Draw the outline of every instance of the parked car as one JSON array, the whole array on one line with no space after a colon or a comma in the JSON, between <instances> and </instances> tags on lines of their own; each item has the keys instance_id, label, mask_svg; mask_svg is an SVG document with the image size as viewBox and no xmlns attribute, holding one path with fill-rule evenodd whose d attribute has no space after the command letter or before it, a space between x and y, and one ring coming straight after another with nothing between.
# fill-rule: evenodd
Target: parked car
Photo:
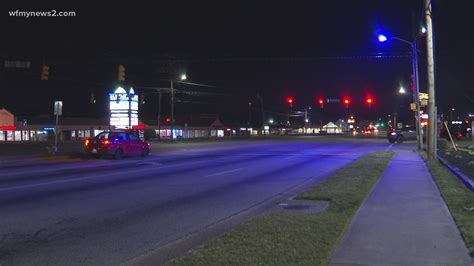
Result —
<instances>
[{"instance_id":1,"label":"parked car","mask_svg":"<svg viewBox=\"0 0 474 266\"><path fill-rule=\"evenodd\" d=\"M104 155L111 155L115 159L120 159L125 156L129 156L140 155L143 157L147 156L150 152L151 146L150 144L142 140L137 136L127 131L113 130L115 131L105 131L100 133L94 137L86 139L84 143L86 153L90 154L98 158Z\"/></svg>"},{"instance_id":2,"label":"parked car","mask_svg":"<svg viewBox=\"0 0 474 266\"><path fill-rule=\"evenodd\" d=\"M397 130L389 130L387 133L387 138L390 143L401 143L406 140L416 140L417 138L416 126L406 126L401 129Z\"/></svg>"}]
</instances>

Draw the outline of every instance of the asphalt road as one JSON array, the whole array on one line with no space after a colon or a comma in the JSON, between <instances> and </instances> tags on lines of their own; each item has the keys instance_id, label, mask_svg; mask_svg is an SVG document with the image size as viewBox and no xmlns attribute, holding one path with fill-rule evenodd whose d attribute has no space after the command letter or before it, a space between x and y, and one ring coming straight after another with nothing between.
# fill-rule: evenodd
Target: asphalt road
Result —
<instances>
[{"instance_id":1,"label":"asphalt road","mask_svg":"<svg viewBox=\"0 0 474 266\"><path fill-rule=\"evenodd\" d=\"M364 142L360 141L342 142L282 141L268 141L238 142L217 146L202 146L197 149L167 153L156 152L146 158L130 158L119 161L107 160L20 160L4 162L0 165L0 265L96 265L119 264L195 232L257 204L311 178L324 178L332 171L371 151L384 150L390 145L385 141Z\"/></svg>"}]
</instances>

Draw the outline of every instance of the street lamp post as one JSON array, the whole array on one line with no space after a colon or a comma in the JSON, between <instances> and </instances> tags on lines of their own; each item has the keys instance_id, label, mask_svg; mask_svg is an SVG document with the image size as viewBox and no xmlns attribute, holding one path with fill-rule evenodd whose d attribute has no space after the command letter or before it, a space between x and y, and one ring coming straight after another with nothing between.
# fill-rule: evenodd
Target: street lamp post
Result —
<instances>
[{"instance_id":1,"label":"street lamp post","mask_svg":"<svg viewBox=\"0 0 474 266\"><path fill-rule=\"evenodd\" d=\"M158 132L159 140L161 140L161 109L162 96L161 89L158 89L158 109L159 107L158 112Z\"/></svg>"},{"instance_id":2,"label":"street lamp post","mask_svg":"<svg viewBox=\"0 0 474 266\"><path fill-rule=\"evenodd\" d=\"M170 102L171 100L171 110L170 115L171 119L170 124L170 141L173 142L174 130L174 86L173 79L170 79L170 93L171 97ZM181 81L185 81L187 78L186 74L182 74L181 73L180 78Z\"/></svg>"},{"instance_id":3,"label":"street lamp post","mask_svg":"<svg viewBox=\"0 0 474 266\"><path fill-rule=\"evenodd\" d=\"M410 45L412 51L411 52L412 56L411 56L414 85L413 100L416 106L415 116L418 146L418 149L421 150L423 149L423 137L422 132L420 126L420 110L419 93L419 89L418 68L417 43L418 39L421 35L418 34L412 42L396 37L390 37L390 39L396 40L406 44ZM378 38L379 42L385 42L389 39L384 35L379 35Z\"/></svg>"}]
</instances>

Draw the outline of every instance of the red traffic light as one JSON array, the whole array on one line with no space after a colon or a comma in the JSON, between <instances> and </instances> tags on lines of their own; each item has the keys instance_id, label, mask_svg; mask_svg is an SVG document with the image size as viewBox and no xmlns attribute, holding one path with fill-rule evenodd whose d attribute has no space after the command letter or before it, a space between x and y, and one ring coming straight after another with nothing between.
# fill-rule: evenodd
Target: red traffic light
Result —
<instances>
[{"instance_id":1,"label":"red traffic light","mask_svg":"<svg viewBox=\"0 0 474 266\"><path fill-rule=\"evenodd\" d=\"M287 102L291 107L293 105L294 101L293 97L287 97L286 102L287 100Z\"/></svg>"},{"instance_id":2,"label":"red traffic light","mask_svg":"<svg viewBox=\"0 0 474 266\"><path fill-rule=\"evenodd\" d=\"M374 103L374 99L373 98L369 96L369 97L366 98L366 102L368 106L369 104L369 106L373 104Z\"/></svg>"},{"instance_id":3,"label":"red traffic light","mask_svg":"<svg viewBox=\"0 0 474 266\"><path fill-rule=\"evenodd\" d=\"M324 104L324 100L323 99L319 99L318 102L320 105Z\"/></svg>"},{"instance_id":4,"label":"red traffic light","mask_svg":"<svg viewBox=\"0 0 474 266\"><path fill-rule=\"evenodd\" d=\"M168 117L166 117L165 121L166 123L170 123L171 121L172 120Z\"/></svg>"},{"instance_id":5,"label":"red traffic light","mask_svg":"<svg viewBox=\"0 0 474 266\"><path fill-rule=\"evenodd\" d=\"M351 101L350 100L348 97L344 97L342 103L343 101L343 104L347 107L349 107Z\"/></svg>"}]
</instances>

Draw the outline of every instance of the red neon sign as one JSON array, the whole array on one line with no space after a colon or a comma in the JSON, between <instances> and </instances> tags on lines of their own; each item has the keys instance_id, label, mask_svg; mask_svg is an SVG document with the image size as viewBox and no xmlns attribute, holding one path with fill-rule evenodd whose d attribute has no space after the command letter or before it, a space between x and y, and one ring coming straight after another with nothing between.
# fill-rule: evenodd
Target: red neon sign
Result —
<instances>
[{"instance_id":1,"label":"red neon sign","mask_svg":"<svg viewBox=\"0 0 474 266\"><path fill-rule=\"evenodd\" d=\"M0 126L0 130L10 131L11 130L16 130L16 126Z\"/></svg>"},{"instance_id":2,"label":"red neon sign","mask_svg":"<svg viewBox=\"0 0 474 266\"><path fill-rule=\"evenodd\" d=\"M131 127L133 128L131 129L138 130L144 130L144 127L146 126L142 125L136 125Z\"/></svg>"}]
</instances>

